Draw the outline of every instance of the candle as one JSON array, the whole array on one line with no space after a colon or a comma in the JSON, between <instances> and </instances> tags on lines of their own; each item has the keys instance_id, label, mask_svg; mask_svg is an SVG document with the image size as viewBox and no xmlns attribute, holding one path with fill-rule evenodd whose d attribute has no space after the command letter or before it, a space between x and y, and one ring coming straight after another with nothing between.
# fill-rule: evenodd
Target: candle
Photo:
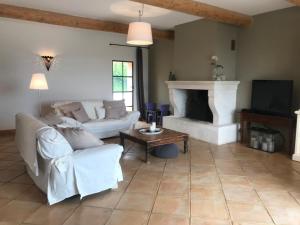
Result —
<instances>
[{"instance_id":1,"label":"candle","mask_svg":"<svg viewBox=\"0 0 300 225\"><path fill-rule=\"evenodd\" d=\"M155 132L156 128L156 122L152 122L151 127L150 125L150 130L151 132Z\"/></svg>"}]
</instances>

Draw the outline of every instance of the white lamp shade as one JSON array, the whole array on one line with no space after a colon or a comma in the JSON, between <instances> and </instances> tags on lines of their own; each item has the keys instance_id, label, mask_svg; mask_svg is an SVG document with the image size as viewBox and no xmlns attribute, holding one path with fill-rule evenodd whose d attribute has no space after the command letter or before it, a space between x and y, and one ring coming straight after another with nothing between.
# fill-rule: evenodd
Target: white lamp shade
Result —
<instances>
[{"instance_id":1,"label":"white lamp shade","mask_svg":"<svg viewBox=\"0 0 300 225\"><path fill-rule=\"evenodd\" d=\"M133 22L129 24L129 26L127 38L127 44L134 45L142 46L149 45L153 44L152 33L151 26L149 23L141 22Z\"/></svg>"},{"instance_id":2,"label":"white lamp shade","mask_svg":"<svg viewBox=\"0 0 300 225\"><path fill-rule=\"evenodd\" d=\"M33 74L31 80L29 89L30 87L30 89L43 90L48 90L48 86L47 81L45 75L46 74L40 73L35 73L37 74Z\"/></svg>"}]
</instances>

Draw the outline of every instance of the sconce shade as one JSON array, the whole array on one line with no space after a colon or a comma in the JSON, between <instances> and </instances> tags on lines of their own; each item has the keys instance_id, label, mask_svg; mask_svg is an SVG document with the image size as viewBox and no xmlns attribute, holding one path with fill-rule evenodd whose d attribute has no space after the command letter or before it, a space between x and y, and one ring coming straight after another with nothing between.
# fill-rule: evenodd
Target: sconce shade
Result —
<instances>
[{"instance_id":1,"label":"sconce shade","mask_svg":"<svg viewBox=\"0 0 300 225\"><path fill-rule=\"evenodd\" d=\"M152 35L151 24L144 22L133 22L129 24L129 26L127 38L127 44L141 46L152 45L153 43Z\"/></svg>"},{"instance_id":2,"label":"sconce shade","mask_svg":"<svg viewBox=\"0 0 300 225\"><path fill-rule=\"evenodd\" d=\"M33 74L31 80L29 89L40 90L48 90L48 86L46 78L44 74L42 73L35 73L37 74Z\"/></svg>"},{"instance_id":3,"label":"sconce shade","mask_svg":"<svg viewBox=\"0 0 300 225\"><path fill-rule=\"evenodd\" d=\"M49 71L52 64L54 60L54 57L52 56L41 56L41 58L42 58L44 63L47 70L48 71Z\"/></svg>"}]
</instances>

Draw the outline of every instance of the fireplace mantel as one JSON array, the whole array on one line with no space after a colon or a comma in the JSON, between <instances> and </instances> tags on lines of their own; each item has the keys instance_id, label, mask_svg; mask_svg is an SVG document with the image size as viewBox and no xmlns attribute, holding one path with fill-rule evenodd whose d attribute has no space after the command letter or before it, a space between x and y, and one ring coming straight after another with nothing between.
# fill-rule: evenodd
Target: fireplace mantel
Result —
<instances>
[{"instance_id":1,"label":"fireplace mantel","mask_svg":"<svg viewBox=\"0 0 300 225\"><path fill-rule=\"evenodd\" d=\"M217 88L218 89L233 89L237 90L238 84L241 82L239 81L166 81L166 85L167 84L169 89L173 88L174 89L184 89L203 90L212 90Z\"/></svg>"},{"instance_id":2,"label":"fireplace mantel","mask_svg":"<svg viewBox=\"0 0 300 225\"><path fill-rule=\"evenodd\" d=\"M238 86L240 82L238 81L166 81L168 86L169 90L170 101L173 107L175 117L185 117L185 105L187 96L186 94L186 90L208 90L209 104L211 110L213 114L213 125L224 125L233 123L234 117L234 112L236 109L236 95Z\"/></svg>"},{"instance_id":3,"label":"fireplace mantel","mask_svg":"<svg viewBox=\"0 0 300 225\"><path fill-rule=\"evenodd\" d=\"M164 118L163 123L164 127L188 133L194 137L215 144L222 144L235 141L236 139L236 125L234 121L234 115L236 108L236 101L237 89L240 82L238 81L165 81L169 89L169 94L170 102L174 110L174 116L166 117ZM208 90L208 103L213 115L213 123L210 123L201 121L191 120L185 117L186 111L187 90Z\"/></svg>"}]
</instances>

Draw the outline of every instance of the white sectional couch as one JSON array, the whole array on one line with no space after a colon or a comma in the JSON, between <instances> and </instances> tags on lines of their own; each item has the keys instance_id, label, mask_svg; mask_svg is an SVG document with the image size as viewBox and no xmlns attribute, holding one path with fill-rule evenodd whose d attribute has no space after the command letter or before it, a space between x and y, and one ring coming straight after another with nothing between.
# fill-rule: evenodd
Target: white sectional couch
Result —
<instances>
[{"instance_id":1,"label":"white sectional couch","mask_svg":"<svg viewBox=\"0 0 300 225\"><path fill-rule=\"evenodd\" d=\"M115 136L119 135L119 131L127 130L134 127L140 116L140 112L136 111L129 112L125 117L118 119L105 119L105 110L103 107L103 100L86 100L84 101L61 101L55 102L50 106L55 112L58 115L66 122L70 122L72 120L64 120L63 114L59 108L60 106L74 102L81 102L86 112L91 120L85 123L81 123L77 121L72 124L75 126L79 126L83 127L94 134L100 138L106 138Z\"/></svg>"}]
</instances>

